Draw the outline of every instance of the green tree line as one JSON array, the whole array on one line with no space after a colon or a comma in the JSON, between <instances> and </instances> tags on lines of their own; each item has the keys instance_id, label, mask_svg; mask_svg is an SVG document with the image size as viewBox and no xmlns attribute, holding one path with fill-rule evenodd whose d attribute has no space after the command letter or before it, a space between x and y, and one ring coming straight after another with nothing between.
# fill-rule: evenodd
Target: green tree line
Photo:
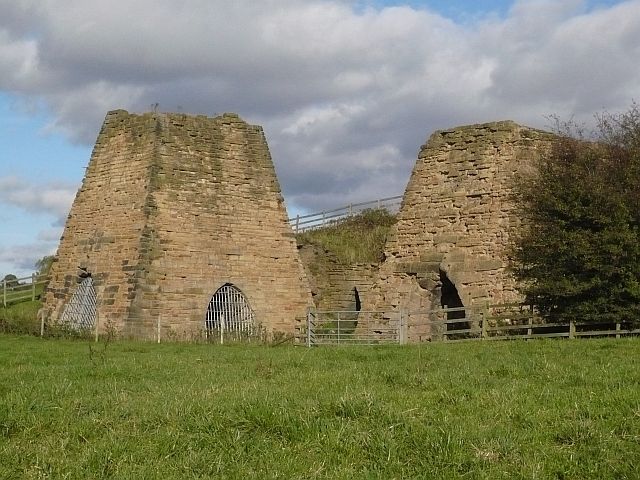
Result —
<instances>
[{"instance_id":1,"label":"green tree line","mask_svg":"<svg viewBox=\"0 0 640 480\"><path fill-rule=\"evenodd\" d=\"M527 301L535 305L544 316L562 319L571 318L586 321L637 320L640 313L640 109L635 103L623 114L602 114L597 116L597 126L594 133L587 135L573 124L557 122L556 137L548 153L542 156L535 166L534 173L517 181L515 197L523 223L516 235L512 250L512 266Z\"/></svg>"}]
</instances>

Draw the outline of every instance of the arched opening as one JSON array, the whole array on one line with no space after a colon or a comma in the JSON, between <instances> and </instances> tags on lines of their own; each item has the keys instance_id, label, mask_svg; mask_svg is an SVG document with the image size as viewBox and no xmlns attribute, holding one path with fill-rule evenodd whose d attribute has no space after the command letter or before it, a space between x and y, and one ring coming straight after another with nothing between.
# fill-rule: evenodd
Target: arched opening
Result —
<instances>
[{"instance_id":1,"label":"arched opening","mask_svg":"<svg viewBox=\"0 0 640 480\"><path fill-rule=\"evenodd\" d=\"M455 308L460 310L448 311L446 313L446 320L464 319L466 316L463 303L455 286L444 271L440 270L440 275L441 293L440 297L441 307L449 309ZM469 322L454 322L450 323L447 323L447 331L465 329L469 328Z\"/></svg>"},{"instance_id":2,"label":"arched opening","mask_svg":"<svg viewBox=\"0 0 640 480\"><path fill-rule=\"evenodd\" d=\"M232 284L228 283L218 289L212 297L208 305L205 318L205 327L208 332L222 330L228 332L237 332L247 334L253 333L255 322L255 318L254 313L243 293L236 287Z\"/></svg>"},{"instance_id":3,"label":"arched opening","mask_svg":"<svg viewBox=\"0 0 640 480\"><path fill-rule=\"evenodd\" d=\"M340 330L346 332L352 333L357 326L358 316L359 318L359 313L362 307L360 298L359 293L356 287L353 287L352 292L352 297L350 303L348 307L348 312L340 315L341 321Z\"/></svg>"},{"instance_id":4,"label":"arched opening","mask_svg":"<svg viewBox=\"0 0 640 480\"><path fill-rule=\"evenodd\" d=\"M75 330L81 331L93 329L95 325L97 310L96 306L97 302L97 296L93 284L92 276L86 276L79 285L64 309L60 319L61 323Z\"/></svg>"},{"instance_id":5,"label":"arched opening","mask_svg":"<svg viewBox=\"0 0 640 480\"><path fill-rule=\"evenodd\" d=\"M353 288L354 299L354 303L355 311L358 312L361 310L361 300L359 294L359 293L356 287Z\"/></svg>"}]
</instances>

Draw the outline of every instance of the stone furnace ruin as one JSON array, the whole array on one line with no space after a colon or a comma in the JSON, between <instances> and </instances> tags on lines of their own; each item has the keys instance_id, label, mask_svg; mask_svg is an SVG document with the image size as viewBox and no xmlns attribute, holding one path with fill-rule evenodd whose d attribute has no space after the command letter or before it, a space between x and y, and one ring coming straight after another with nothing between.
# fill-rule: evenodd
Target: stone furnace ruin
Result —
<instances>
[{"instance_id":1,"label":"stone furnace ruin","mask_svg":"<svg viewBox=\"0 0 640 480\"><path fill-rule=\"evenodd\" d=\"M262 128L249 125L232 113L213 118L175 114L146 113L138 116L119 109L108 113L95 145L87 171L68 218L45 298L44 312L48 321L78 327L116 328L124 337L153 338L160 328L164 334L189 335L224 328L253 334L258 330L293 334L313 300L298 253Z\"/></svg>"},{"instance_id":2,"label":"stone furnace ruin","mask_svg":"<svg viewBox=\"0 0 640 480\"><path fill-rule=\"evenodd\" d=\"M229 330L247 335L278 332L295 335L303 324L309 308L352 312L341 317L358 325L361 310L374 313L376 325L404 325L405 341L428 341L441 333L431 329L432 313L443 307L458 307L445 315L448 321L474 322L468 312L488 304L521 301L508 267L509 234L521 222L510 197L515 177L551 146L552 134L504 121L436 131L420 151L380 264L342 264L331 252L309 245L297 248L262 128L246 124L235 113L215 117L151 113L136 115L120 110L107 114L79 192L71 209L45 296L44 315L51 323L101 331L114 327L121 335L139 338L200 335Z\"/></svg>"},{"instance_id":3,"label":"stone furnace ruin","mask_svg":"<svg viewBox=\"0 0 640 480\"><path fill-rule=\"evenodd\" d=\"M382 263L371 301L376 309L388 311L423 312L442 307L478 307L489 302L496 303L521 301L514 279L507 269L507 251L510 232L520 221L510 197L515 179L519 171L531 168L532 161L549 147L552 137L550 133L524 127L509 121L459 127L435 132L421 149L405 193L397 220L385 249L386 260ZM407 319L408 341L418 341L430 338L431 332L421 326L425 320L418 315ZM465 316L462 310L451 315Z\"/></svg>"}]
</instances>

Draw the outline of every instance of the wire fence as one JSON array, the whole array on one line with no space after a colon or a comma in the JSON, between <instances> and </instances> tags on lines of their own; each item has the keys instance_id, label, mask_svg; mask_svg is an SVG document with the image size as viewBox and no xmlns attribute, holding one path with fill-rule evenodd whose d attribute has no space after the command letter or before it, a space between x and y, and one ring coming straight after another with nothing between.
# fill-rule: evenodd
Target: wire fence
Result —
<instances>
[{"instance_id":1,"label":"wire fence","mask_svg":"<svg viewBox=\"0 0 640 480\"><path fill-rule=\"evenodd\" d=\"M171 342L222 344L251 344L293 343L298 335L275 332L268 333L261 323L256 322L249 326L243 324L241 329L231 323L223 321L214 325L203 317L202 322L196 323L190 320L180 324L173 316L160 314L153 316L138 316L126 315L126 322L121 319L107 318L95 311L93 317L82 322L65 321L62 317L54 322L40 314L36 322L30 322L28 331L14 331L3 329L7 333L25 333L50 338L78 338L89 339L97 342L102 339L115 340L132 340L158 343ZM0 328L2 323L0 318Z\"/></svg>"},{"instance_id":2,"label":"wire fence","mask_svg":"<svg viewBox=\"0 0 640 480\"><path fill-rule=\"evenodd\" d=\"M160 312L135 318L127 317L127 325L137 325L136 329L125 333L119 329L125 323L101 317L98 308L91 310L91 320L86 322L48 321L42 310L27 321L9 318L11 310L3 309L0 321L0 332L29 334L54 337L58 336L92 338L132 338L154 342L177 341L216 343L295 343L309 346L328 345L372 345L429 342L485 341L546 338L562 338L573 339L595 337L620 337L640 335L640 319L610 319L543 317L531 305L515 304L488 304L483 306L443 308L421 311L320 311L310 309L305 319L300 317L290 333L267 332L259 321L252 322L250 327L235 328L235 324L224 316L216 322L204 315L201 323L190 321L181 322ZM48 277L34 275L27 277L2 280L3 305L10 306L15 303L39 299ZM268 320L282 315L274 310L261 320Z\"/></svg>"},{"instance_id":3,"label":"wire fence","mask_svg":"<svg viewBox=\"0 0 640 480\"><path fill-rule=\"evenodd\" d=\"M502 305L499 314L490 309L446 308L423 311L324 311L310 310L306 318L299 318L294 331L286 333L269 332L258 322L249 329L236 330L223 323L213 326L206 323L205 319L200 323L186 322L182 324L173 317L160 314L153 318L127 318L127 325L137 325L137 330L123 329L124 322L104 319L97 312L94 321L81 324L61 321L53 322L41 316L27 324L13 325L0 320L0 332L38 335L43 337L86 338L97 342L101 339L150 341L155 343L178 342L221 344L275 344L286 343L310 346L355 345L402 345L425 342L498 341L522 339L553 338L575 339L599 337L620 338L630 336L640 336L640 320L617 320L587 321L579 318L560 321L545 319L525 307L518 309L512 308L510 315Z\"/></svg>"},{"instance_id":4,"label":"wire fence","mask_svg":"<svg viewBox=\"0 0 640 480\"><path fill-rule=\"evenodd\" d=\"M384 209L392 213L398 213L403 196L395 196L359 203L352 203L338 208L289 218L288 220L295 233L300 233L309 230L329 225L343 219L357 214L365 210L372 209Z\"/></svg>"}]
</instances>

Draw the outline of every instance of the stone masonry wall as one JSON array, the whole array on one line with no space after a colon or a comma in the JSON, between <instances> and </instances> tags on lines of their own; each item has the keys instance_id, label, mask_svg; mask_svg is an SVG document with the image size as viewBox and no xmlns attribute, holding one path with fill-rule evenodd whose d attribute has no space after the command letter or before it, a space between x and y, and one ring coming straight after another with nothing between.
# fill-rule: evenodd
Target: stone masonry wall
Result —
<instances>
[{"instance_id":1,"label":"stone masonry wall","mask_svg":"<svg viewBox=\"0 0 640 480\"><path fill-rule=\"evenodd\" d=\"M299 258L262 128L249 125L233 114L212 118L179 114L156 114L132 115L122 110L108 114L94 150L85 180L72 209L60 247L46 301L53 319L57 318L78 280L77 268L83 261L95 280L101 326L107 319L126 335L141 338L154 336L159 317L163 333L187 334L204 326L204 316L210 299L219 287L230 282L243 292L255 313L257 321L269 331L293 333L312 303L309 286Z\"/></svg>"},{"instance_id":2,"label":"stone masonry wall","mask_svg":"<svg viewBox=\"0 0 640 480\"><path fill-rule=\"evenodd\" d=\"M307 276L309 280L316 309L322 311L354 311L360 309L365 310L372 307L368 303L371 290L377 276L379 265L366 263L347 265L341 263L337 257L330 252L316 245L306 244L299 247L299 253L306 270Z\"/></svg>"},{"instance_id":3,"label":"stone masonry wall","mask_svg":"<svg viewBox=\"0 0 640 480\"><path fill-rule=\"evenodd\" d=\"M150 179L148 173L155 149L154 133L156 122L151 116L130 117L123 110L108 113L97 140L82 185L78 192L67 220L56 258L51 269L51 278L44 302L50 319L57 320L80 281L82 274L90 274L93 278L97 295L101 300L99 310L100 321L104 324L108 321L122 322L129 314L129 306L135 294L140 270L140 248L141 238L148 228L147 222Z\"/></svg>"},{"instance_id":4,"label":"stone masonry wall","mask_svg":"<svg viewBox=\"0 0 640 480\"><path fill-rule=\"evenodd\" d=\"M551 134L518 125L510 121L480 124L435 132L421 149L405 193L398 219L385 249L386 259L380 270L380 276L375 288L376 305L381 309L414 311L440 307L444 277L452 282L464 306L477 306L489 301L496 303L520 300L514 280L507 270L506 250L510 231L519 221L510 198L514 178L519 170L526 167L550 145ZM424 339L430 334L422 329L409 318L409 340Z\"/></svg>"}]
</instances>

